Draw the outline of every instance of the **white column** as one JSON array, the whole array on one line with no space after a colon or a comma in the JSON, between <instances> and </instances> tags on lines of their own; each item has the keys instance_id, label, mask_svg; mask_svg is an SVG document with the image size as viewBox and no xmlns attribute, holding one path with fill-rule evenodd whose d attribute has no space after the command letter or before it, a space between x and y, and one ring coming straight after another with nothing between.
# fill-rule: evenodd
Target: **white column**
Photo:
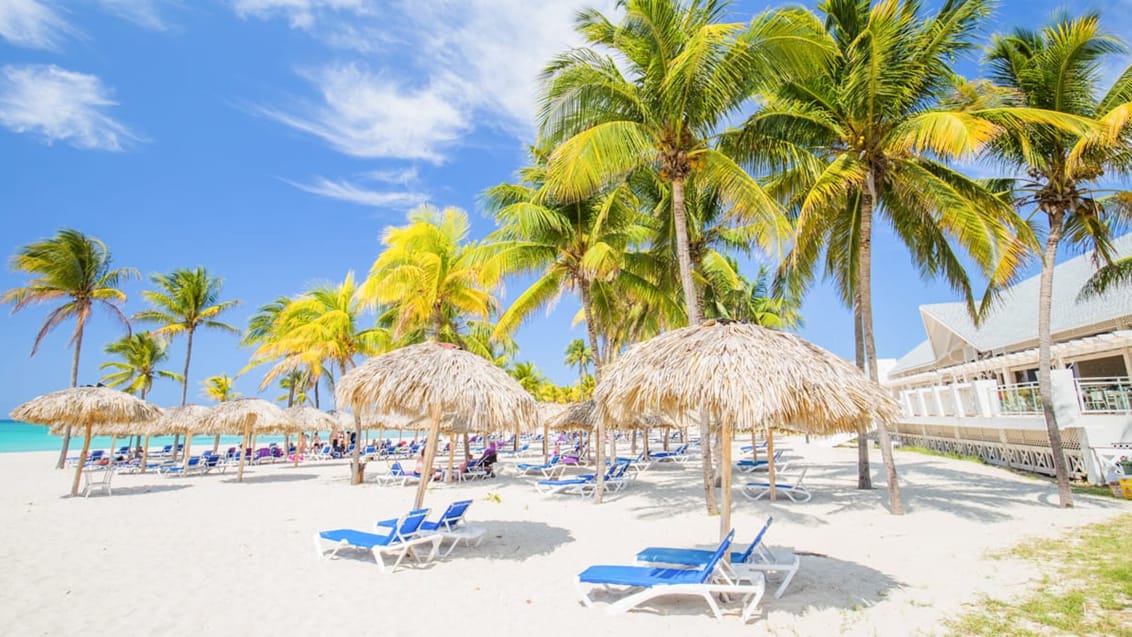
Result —
<instances>
[{"instance_id":1,"label":"white column","mask_svg":"<svg viewBox=\"0 0 1132 637\"><path fill-rule=\"evenodd\" d=\"M975 398L977 415L981 417L988 418L997 415L998 409L998 402L997 397L998 385L996 381L992 380L977 380L972 382L973 389Z\"/></svg>"},{"instance_id":2,"label":"white column","mask_svg":"<svg viewBox=\"0 0 1132 637\"><path fill-rule=\"evenodd\" d=\"M962 401L958 384L952 382L951 389L952 397L955 407L955 416L961 418L966 417L964 406Z\"/></svg>"},{"instance_id":3,"label":"white column","mask_svg":"<svg viewBox=\"0 0 1132 637\"><path fill-rule=\"evenodd\" d=\"M934 406L936 411L936 415L941 416L945 416L942 400L941 391L941 387L938 385L934 385L931 389L934 399Z\"/></svg>"}]
</instances>

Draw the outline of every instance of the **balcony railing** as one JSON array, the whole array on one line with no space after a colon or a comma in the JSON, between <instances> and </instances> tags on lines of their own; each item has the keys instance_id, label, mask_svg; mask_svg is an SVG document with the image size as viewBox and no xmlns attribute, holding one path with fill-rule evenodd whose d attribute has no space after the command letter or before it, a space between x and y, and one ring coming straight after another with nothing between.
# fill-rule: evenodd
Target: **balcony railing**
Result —
<instances>
[{"instance_id":1,"label":"balcony railing","mask_svg":"<svg viewBox=\"0 0 1132 637\"><path fill-rule=\"evenodd\" d=\"M1123 413L1132 411L1132 379L1125 377L1115 377L1111 378L1076 379L1077 392L1082 413Z\"/></svg>"},{"instance_id":2,"label":"balcony railing","mask_svg":"<svg viewBox=\"0 0 1132 637\"><path fill-rule=\"evenodd\" d=\"M998 387L999 412L1005 415L1012 414L1033 414L1042 412L1038 383L1034 382L1002 387Z\"/></svg>"}]
</instances>

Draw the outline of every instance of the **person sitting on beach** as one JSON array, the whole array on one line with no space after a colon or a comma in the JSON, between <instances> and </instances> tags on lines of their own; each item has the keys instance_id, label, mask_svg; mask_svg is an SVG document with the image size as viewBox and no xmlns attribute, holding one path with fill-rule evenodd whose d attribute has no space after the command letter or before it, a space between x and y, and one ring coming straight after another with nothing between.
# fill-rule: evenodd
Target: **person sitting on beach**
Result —
<instances>
[{"instance_id":1,"label":"person sitting on beach","mask_svg":"<svg viewBox=\"0 0 1132 637\"><path fill-rule=\"evenodd\" d=\"M419 478L423 478L425 471L425 455L423 449L421 453L417 458L416 465L412 474ZM434 470L429 480L437 481L443 479L443 472L439 470Z\"/></svg>"},{"instance_id":2,"label":"person sitting on beach","mask_svg":"<svg viewBox=\"0 0 1132 637\"><path fill-rule=\"evenodd\" d=\"M497 462L497 450L495 442L491 442L485 449L484 452L479 461L479 465L485 470L488 477L494 477L493 465Z\"/></svg>"}]
</instances>

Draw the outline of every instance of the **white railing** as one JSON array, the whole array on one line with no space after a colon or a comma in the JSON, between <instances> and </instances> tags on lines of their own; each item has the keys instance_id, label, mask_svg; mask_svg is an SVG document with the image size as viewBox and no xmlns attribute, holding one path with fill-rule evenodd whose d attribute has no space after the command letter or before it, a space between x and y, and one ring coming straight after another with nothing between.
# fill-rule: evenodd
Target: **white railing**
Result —
<instances>
[{"instance_id":1,"label":"white railing","mask_svg":"<svg viewBox=\"0 0 1132 637\"><path fill-rule=\"evenodd\" d=\"M1030 414L1041 413L1042 409L1039 394L1038 383L1034 382L1001 387L998 388L998 397L1000 413L1005 415L1012 414Z\"/></svg>"},{"instance_id":2,"label":"white railing","mask_svg":"<svg viewBox=\"0 0 1132 637\"><path fill-rule=\"evenodd\" d=\"M1132 411L1132 379L1125 377L1113 377L1111 378L1092 378L1076 380L1078 398L1082 413L1123 413Z\"/></svg>"}]
</instances>

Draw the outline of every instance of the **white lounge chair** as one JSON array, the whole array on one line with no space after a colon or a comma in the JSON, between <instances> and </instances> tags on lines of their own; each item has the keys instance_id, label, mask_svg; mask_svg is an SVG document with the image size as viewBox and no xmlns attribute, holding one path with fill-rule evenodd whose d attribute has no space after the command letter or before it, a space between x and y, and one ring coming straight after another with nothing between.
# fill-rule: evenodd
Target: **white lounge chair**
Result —
<instances>
[{"instance_id":1,"label":"white lounge chair","mask_svg":"<svg viewBox=\"0 0 1132 637\"><path fill-rule=\"evenodd\" d=\"M723 556L727 553L734 535L732 530L705 564L699 569L673 568L659 568L639 566L591 566L578 575L576 582L577 590L583 604L590 607L593 603L582 585L595 584L605 587L622 586L639 590L617 601L607 609L612 614L623 612L658 597L667 596L698 596L706 601L716 618L722 619L722 612L712 595L741 595L744 601L741 617L744 623L754 614L765 592L765 581L761 573L755 573L745 582L731 578L719 567Z\"/></svg>"},{"instance_id":2,"label":"white lounge chair","mask_svg":"<svg viewBox=\"0 0 1132 637\"><path fill-rule=\"evenodd\" d=\"M781 482L776 480L775 487L777 493L785 495L793 502L807 502L812 498L812 494L802 482L808 468L803 468L796 478L787 478ZM770 482L749 482L743 486L741 492L748 498L753 501L761 499L770 493L771 487Z\"/></svg>"},{"instance_id":3,"label":"white lounge chair","mask_svg":"<svg viewBox=\"0 0 1132 637\"><path fill-rule=\"evenodd\" d=\"M402 517L377 523L378 528L386 527L388 529L384 535L349 529L339 529L315 533L313 538L316 553L320 558L324 555L322 541L334 542L331 552L325 553L325 557L335 557L339 549L347 547L371 551L382 573L391 573L401 564L405 557L411 556L418 562L430 561L435 558L442 539L441 535L425 535L420 533L420 527L428 513L429 509L419 509L411 511ZM415 549L424 546L431 546L427 557L422 559ZM395 557L393 564L387 568L384 561L384 556Z\"/></svg>"},{"instance_id":4,"label":"white lounge chair","mask_svg":"<svg viewBox=\"0 0 1132 637\"><path fill-rule=\"evenodd\" d=\"M730 556L730 565L721 564L721 568L729 568L737 580L754 581L753 573L785 573L784 578L775 593L775 598L780 598L787 588L800 567L800 558L791 552L780 550L771 551L763 540L773 520L770 516L767 521L747 549L741 552L732 552ZM637 553L636 559L639 564L661 564L691 567L700 566L710 560L713 554L711 550L658 547L649 547Z\"/></svg>"}]
</instances>

